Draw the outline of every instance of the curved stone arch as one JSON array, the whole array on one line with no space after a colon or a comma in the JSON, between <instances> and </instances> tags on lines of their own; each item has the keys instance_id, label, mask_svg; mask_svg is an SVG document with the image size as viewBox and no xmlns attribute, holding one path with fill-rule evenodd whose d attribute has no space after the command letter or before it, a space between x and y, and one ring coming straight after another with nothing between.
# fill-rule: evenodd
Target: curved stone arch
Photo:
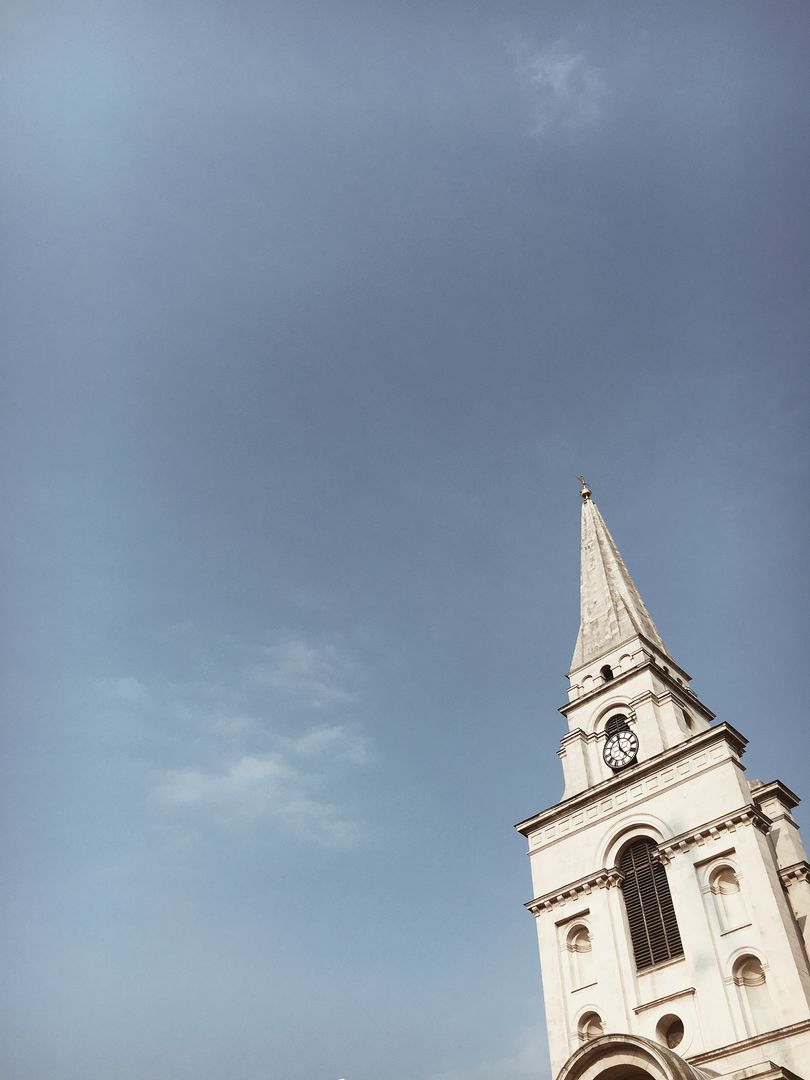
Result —
<instances>
[{"instance_id":1,"label":"curved stone arch","mask_svg":"<svg viewBox=\"0 0 810 1080\"><path fill-rule=\"evenodd\" d=\"M566 928L565 941L566 949L570 952L578 952L583 953L591 951L591 929L588 920L584 918L576 918L570 926ZM587 940L587 947L585 947L585 940Z\"/></svg>"},{"instance_id":2,"label":"curved stone arch","mask_svg":"<svg viewBox=\"0 0 810 1080\"><path fill-rule=\"evenodd\" d=\"M609 868L617 865L623 848L631 841L647 836L658 844L672 834L671 829L662 819L646 813L638 812L626 818L617 825L613 825L609 832L604 833L599 845L601 866Z\"/></svg>"},{"instance_id":3,"label":"curved stone arch","mask_svg":"<svg viewBox=\"0 0 810 1080\"><path fill-rule=\"evenodd\" d=\"M715 861L709 863L702 868L701 881L702 887L714 891L716 887L715 880L721 873L725 869L729 868L733 872L741 888L743 877L737 859L731 855L723 855Z\"/></svg>"},{"instance_id":4,"label":"curved stone arch","mask_svg":"<svg viewBox=\"0 0 810 1080\"><path fill-rule=\"evenodd\" d=\"M732 951L725 960L724 966L726 979L730 981L734 981L734 971L739 962L747 957L751 957L759 961L767 978L769 970L769 966L766 958L758 948L748 945L741 945Z\"/></svg>"},{"instance_id":5,"label":"curved stone arch","mask_svg":"<svg viewBox=\"0 0 810 1080\"><path fill-rule=\"evenodd\" d=\"M634 714L626 698L617 694L591 717L586 729L586 734L601 735L610 716L615 713L621 713L627 717L628 722L634 722Z\"/></svg>"},{"instance_id":6,"label":"curved stone arch","mask_svg":"<svg viewBox=\"0 0 810 1080\"><path fill-rule=\"evenodd\" d=\"M602 1007L593 1003L589 1003L580 1007L574 1018L574 1035L579 1043L585 1041L583 1037L583 1028L590 1017L597 1017L604 1030L605 1018L604 1011ZM587 1039L588 1044L597 1041L595 1038Z\"/></svg>"},{"instance_id":7,"label":"curved stone arch","mask_svg":"<svg viewBox=\"0 0 810 1080\"><path fill-rule=\"evenodd\" d=\"M614 666L614 672L621 674L628 670L632 665L632 655L626 651L619 658L617 662Z\"/></svg>"},{"instance_id":8,"label":"curved stone arch","mask_svg":"<svg viewBox=\"0 0 810 1080\"><path fill-rule=\"evenodd\" d=\"M619 1075L625 1080L706 1080L706 1074L692 1067L674 1051L641 1037L624 1034L607 1034L584 1044L571 1055L559 1074L557 1080L598 1080Z\"/></svg>"}]
</instances>

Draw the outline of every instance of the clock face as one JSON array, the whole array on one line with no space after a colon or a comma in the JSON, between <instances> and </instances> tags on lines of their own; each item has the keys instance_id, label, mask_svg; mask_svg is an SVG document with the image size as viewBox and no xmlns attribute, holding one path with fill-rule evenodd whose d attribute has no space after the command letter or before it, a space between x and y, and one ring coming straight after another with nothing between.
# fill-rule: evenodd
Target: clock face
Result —
<instances>
[{"instance_id":1,"label":"clock face","mask_svg":"<svg viewBox=\"0 0 810 1080\"><path fill-rule=\"evenodd\" d=\"M603 751L603 756L607 765L615 771L622 769L635 762L639 746L639 741L635 733L628 729L616 732L607 738Z\"/></svg>"}]
</instances>

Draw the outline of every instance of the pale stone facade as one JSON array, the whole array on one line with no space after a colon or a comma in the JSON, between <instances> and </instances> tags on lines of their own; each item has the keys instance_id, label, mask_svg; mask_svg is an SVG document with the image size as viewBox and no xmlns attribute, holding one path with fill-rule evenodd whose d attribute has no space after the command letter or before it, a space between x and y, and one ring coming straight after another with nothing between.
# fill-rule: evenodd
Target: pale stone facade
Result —
<instances>
[{"instance_id":1,"label":"pale stone facade","mask_svg":"<svg viewBox=\"0 0 810 1080\"><path fill-rule=\"evenodd\" d=\"M581 598L582 620L569 679L568 703L560 709L570 726L559 751L565 779L564 800L517 825L528 841L534 896L527 906L536 918L553 1075L561 1080L723 1077L743 1080L810 1079L810 865L791 811L799 799L781 783L748 782L741 760L747 740L729 723L712 724L714 716L689 687L690 678L668 653L587 489L583 486ZM636 756L614 771L603 758L606 740L616 729L631 733L623 744ZM635 899L626 874L649 852Z\"/></svg>"}]
</instances>

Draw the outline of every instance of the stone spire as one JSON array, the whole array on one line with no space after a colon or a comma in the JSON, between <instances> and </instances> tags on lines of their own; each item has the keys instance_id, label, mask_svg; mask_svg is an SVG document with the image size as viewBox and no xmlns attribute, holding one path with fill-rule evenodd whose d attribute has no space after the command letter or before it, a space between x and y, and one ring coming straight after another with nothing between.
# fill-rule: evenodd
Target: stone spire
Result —
<instances>
[{"instance_id":1,"label":"stone spire","mask_svg":"<svg viewBox=\"0 0 810 1080\"><path fill-rule=\"evenodd\" d=\"M581 621L571 667L573 671L598 658L637 635L642 635L664 653L669 655L607 527L592 498L592 492L581 476L582 490L580 600L581 604Z\"/></svg>"}]
</instances>

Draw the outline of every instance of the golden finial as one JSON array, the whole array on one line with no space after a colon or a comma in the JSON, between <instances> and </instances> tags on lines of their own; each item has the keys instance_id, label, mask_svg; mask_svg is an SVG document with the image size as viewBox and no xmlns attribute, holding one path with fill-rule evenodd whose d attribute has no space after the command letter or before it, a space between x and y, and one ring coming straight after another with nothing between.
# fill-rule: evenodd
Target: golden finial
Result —
<instances>
[{"instance_id":1,"label":"golden finial","mask_svg":"<svg viewBox=\"0 0 810 1080\"><path fill-rule=\"evenodd\" d=\"M580 493L581 497L586 501L591 498L592 493L583 474L576 477L582 486Z\"/></svg>"}]
</instances>

